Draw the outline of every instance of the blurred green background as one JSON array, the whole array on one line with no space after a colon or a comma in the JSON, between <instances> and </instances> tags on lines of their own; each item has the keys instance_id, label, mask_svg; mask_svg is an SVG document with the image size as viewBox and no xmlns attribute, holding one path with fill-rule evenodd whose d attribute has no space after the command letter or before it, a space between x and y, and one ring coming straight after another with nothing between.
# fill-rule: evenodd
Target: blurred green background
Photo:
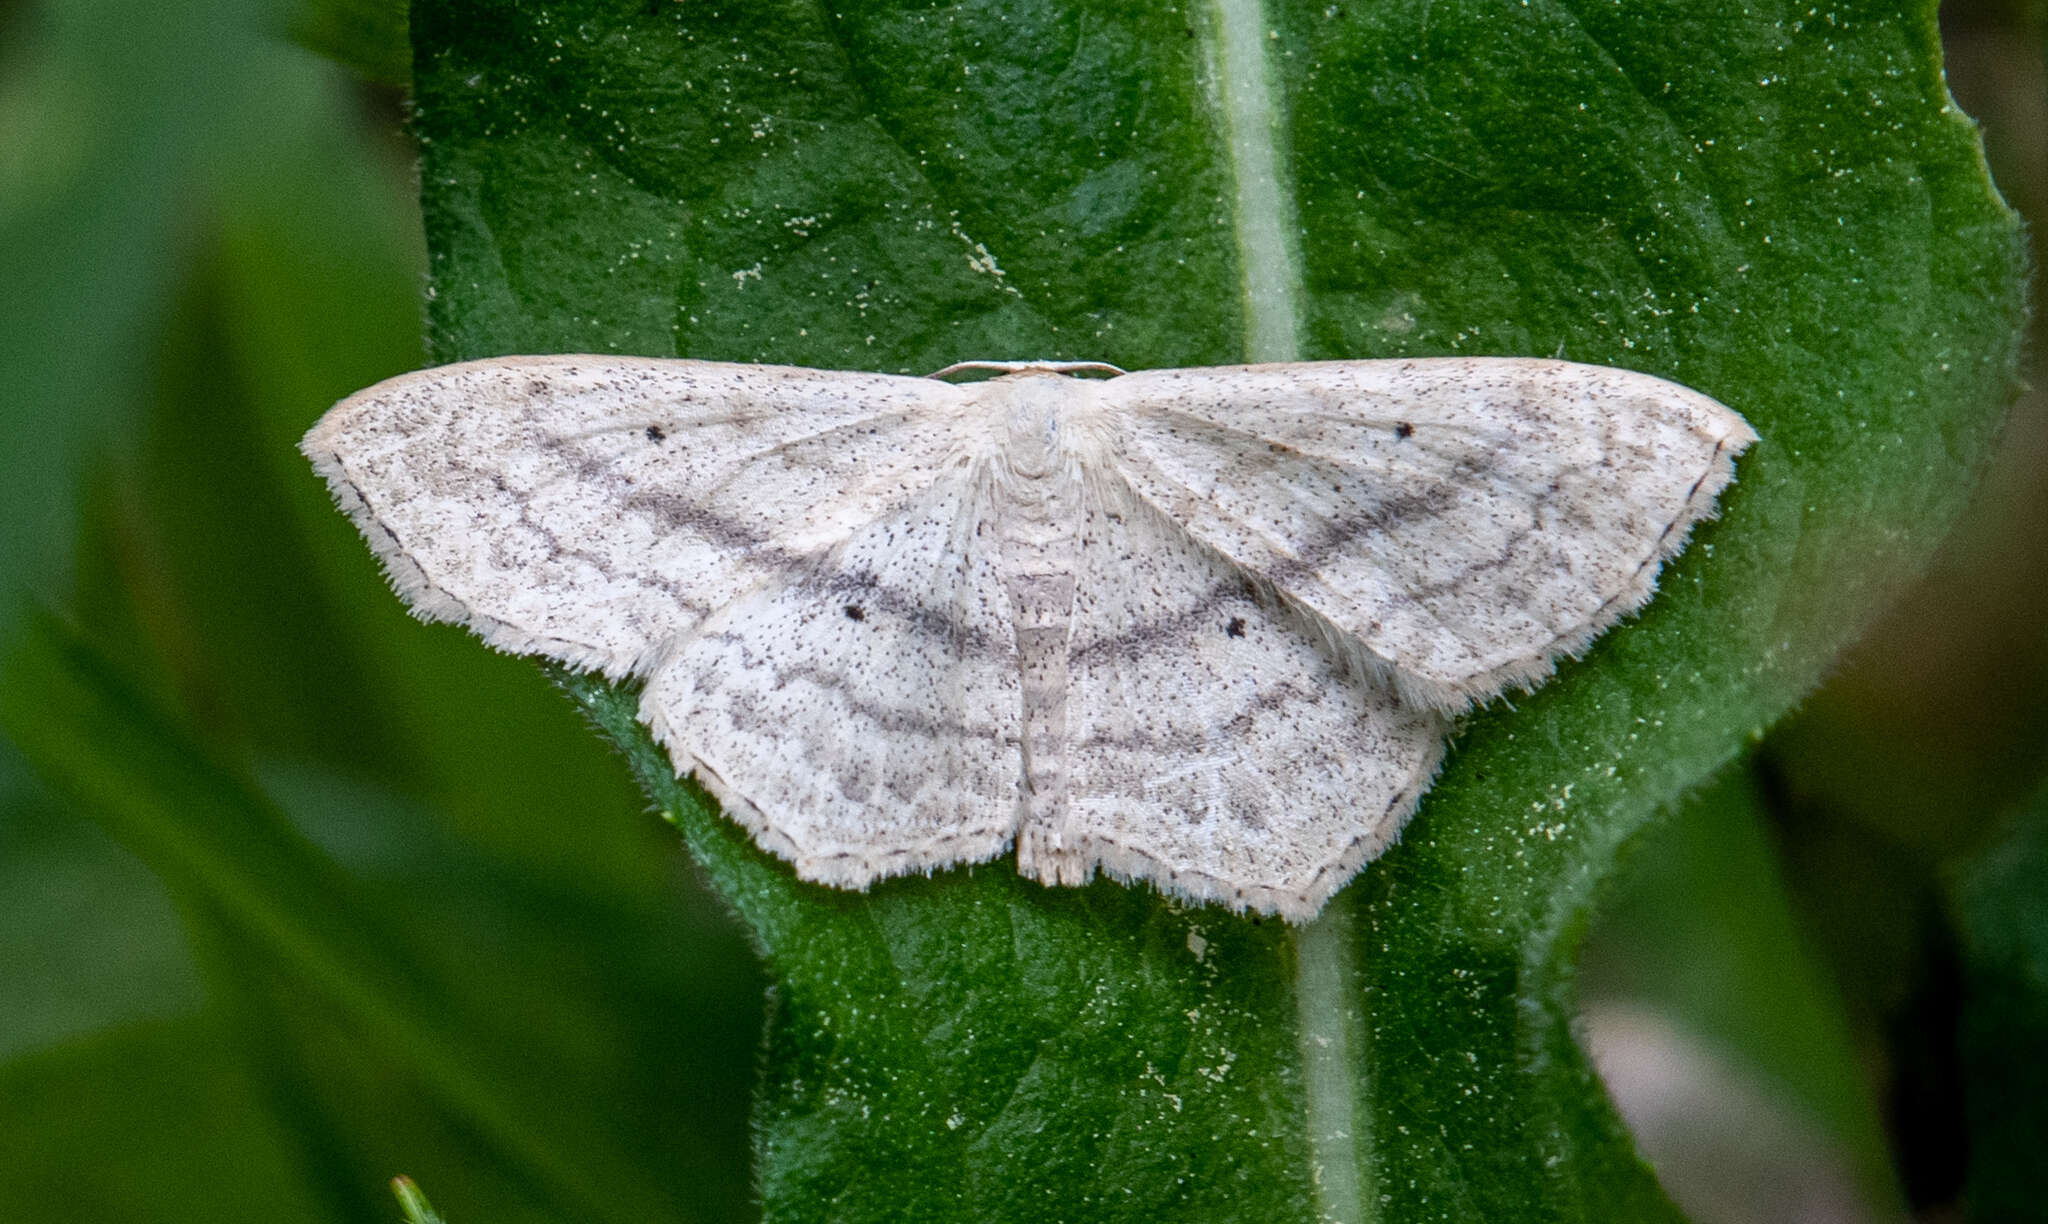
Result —
<instances>
[{"instance_id":1,"label":"blurred green background","mask_svg":"<svg viewBox=\"0 0 2048 1224\"><path fill-rule=\"evenodd\" d=\"M389 1220L385 1178L411 1173L458 1223L576 1218L591 1203L624 1220L749 1218L747 1106L767 987L749 947L611 753L533 666L410 622L292 447L303 428L340 395L420 364L424 252L404 116L403 24L377 0L20 0L0 7L0 380L0 681L65 658L90 679L31 709L1 697L0 968L0 1220ZM1747 767L1650 834L1583 954L1586 1039L1675 1196L1700 1219L2046 1218L2036 1179L2048 1061L2048 806L2035 798L2048 768L2048 401L2022 399L1974 513L1936 568ZM2048 206L2048 103L2040 4L1969 0L1943 8L1952 90L1983 128L1993 172L2012 204L2038 224Z\"/></svg>"}]
</instances>

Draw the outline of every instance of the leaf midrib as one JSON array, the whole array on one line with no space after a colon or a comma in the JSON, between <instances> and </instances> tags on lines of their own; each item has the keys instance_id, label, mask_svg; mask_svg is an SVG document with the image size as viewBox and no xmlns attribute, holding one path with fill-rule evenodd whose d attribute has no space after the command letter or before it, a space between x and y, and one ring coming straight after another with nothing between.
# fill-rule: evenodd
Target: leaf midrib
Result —
<instances>
[{"instance_id":1,"label":"leaf midrib","mask_svg":"<svg viewBox=\"0 0 2048 1224\"><path fill-rule=\"evenodd\" d=\"M1297 244L1299 225L1290 184L1283 178L1284 98L1267 52L1267 19L1261 0L1213 0L1205 51L1217 86L1212 93L1234 191L1234 233L1243 301L1245 359L1255 362L1300 361L1299 319L1304 290ZM1357 1069L1362 1042L1348 984L1353 957L1352 919L1346 906L1331 904L1320 917L1295 937L1296 1037L1301 1069L1303 1125L1311 1153L1310 1181L1319 1219L1340 1224L1366 1224L1366 1205L1377 1200L1368 1193Z\"/></svg>"}]
</instances>

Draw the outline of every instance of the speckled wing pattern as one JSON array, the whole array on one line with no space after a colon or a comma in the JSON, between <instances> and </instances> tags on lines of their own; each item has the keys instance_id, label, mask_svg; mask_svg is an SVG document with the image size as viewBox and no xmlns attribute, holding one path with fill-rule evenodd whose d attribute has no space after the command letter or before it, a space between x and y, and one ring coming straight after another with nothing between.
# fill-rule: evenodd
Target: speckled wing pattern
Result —
<instances>
[{"instance_id":1,"label":"speckled wing pattern","mask_svg":"<svg viewBox=\"0 0 2048 1224\"><path fill-rule=\"evenodd\" d=\"M962 453L963 388L924 379L720 363L595 356L544 356L461 363L397 377L341 402L310 430L301 447L381 558L394 585L422 619L463 623L500 650L543 655L616 678L645 674L662 653L726 603L805 564L938 480L940 465Z\"/></svg>"},{"instance_id":2,"label":"speckled wing pattern","mask_svg":"<svg viewBox=\"0 0 2048 1224\"><path fill-rule=\"evenodd\" d=\"M1658 567L1712 508L1751 432L1738 415L1687 388L1627 371L1527 359L1435 359L1147 371L1098 382L1032 369L977 384L722 363L583 356L496 359L407 374L342 401L302 444L418 616L468 625L496 647L647 681L640 713L683 772L694 772L755 839L809 879L845 887L992 858L1014 843L1021 872L1048 883L1079 884L1100 870L1187 898L1305 919L1395 837L1436 770L1451 717L1511 686L1532 684L1650 596Z\"/></svg>"},{"instance_id":3,"label":"speckled wing pattern","mask_svg":"<svg viewBox=\"0 0 2048 1224\"><path fill-rule=\"evenodd\" d=\"M1391 841L1437 770L1449 721L1438 711L1404 702L1387 686L1349 671L1341 655L1326 648L1323 632L1148 504L1104 493L1087 510L1074 599L1065 809L1023 822L1017 846L1021 869L1048 882L1080 884L1099 867L1118 878L1150 880L1176 894L1300 918L1309 914Z\"/></svg>"},{"instance_id":4,"label":"speckled wing pattern","mask_svg":"<svg viewBox=\"0 0 2048 1224\"><path fill-rule=\"evenodd\" d=\"M1410 701L1453 712L1549 676L1559 655L1576 655L1598 634L1648 600L1660 564L1677 550L1732 476L1732 459L1757 438L1741 417L1699 392L1637 372L1556 361L1447 358L1144 371L1117 378L1105 388L1126 424L1125 480L1200 541L1325 619Z\"/></svg>"},{"instance_id":5,"label":"speckled wing pattern","mask_svg":"<svg viewBox=\"0 0 2048 1224\"><path fill-rule=\"evenodd\" d=\"M788 859L806 879L861 888L877 878L996 856L1016 835L1019 776L1020 679L1009 609L991 551L977 547L993 515L987 481L953 473L851 535L816 560L731 602L680 642L649 680L642 713L654 732L766 849Z\"/></svg>"}]
</instances>

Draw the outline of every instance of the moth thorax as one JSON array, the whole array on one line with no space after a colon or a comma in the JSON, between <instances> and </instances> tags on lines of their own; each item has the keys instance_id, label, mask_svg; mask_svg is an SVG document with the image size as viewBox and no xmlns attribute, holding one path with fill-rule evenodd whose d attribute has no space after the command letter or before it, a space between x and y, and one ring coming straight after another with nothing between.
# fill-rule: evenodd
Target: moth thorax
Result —
<instances>
[{"instance_id":1,"label":"moth thorax","mask_svg":"<svg viewBox=\"0 0 2048 1224\"><path fill-rule=\"evenodd\" d=\"M1094 416L1094 383L1045 372L1029 372L994 380L986 384L1004 412L1003 462L1012 475L1029 480L1043 479L1066 469L1077 459L1086 464L1087 431L1083 423Z\"/></svg>"}]
</instances>

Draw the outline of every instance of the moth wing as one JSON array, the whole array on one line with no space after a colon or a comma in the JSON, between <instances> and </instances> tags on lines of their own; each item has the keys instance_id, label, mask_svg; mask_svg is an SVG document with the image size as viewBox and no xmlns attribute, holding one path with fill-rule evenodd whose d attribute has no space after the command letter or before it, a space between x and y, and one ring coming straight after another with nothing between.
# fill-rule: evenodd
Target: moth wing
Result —
<instances>
[{"instance_id":1,"label":"moth wing","mask_svg":"<svg viewBox=\"0 0 2048 1224\"><path fill-rule=\"evenodd\" d=\"M1733 458L1757 436L1740 416L1698 392L1641 373L1555 361L1477 358L1312 363L1142 372L1110 380L1101 390L1107 406L1120 412L1123 473L1137 492L1200 539L1348 636L1411 697L1450 711L1548 675L1558 655L1580 651L1601 631L1649 599L1662 560L1676 552L1731 478Z\"/></svg>"},{"instance_id":2,"label":"moth wing","mask_svg":"<svg viewBox=\"0 0 2048 1224\"><path fill-rule=\"evenodd\" d=\"M995 562L991 500L984 476L948 476L921 496L864 526L814 561L709 618L652 673L641 713L681 771L692 769L763 848L789 860L807 880L861 888L877 879L992 858L1015 837L1021 785L1019 672L1010 607Z\"/></svg>"},{"instance_id":3,"label":"moth wing","mask_svg":"<svg viewBox=\"0 0 2048 1224\"><path fill-rule=\"evenodd\" d=\"M1089 500L1076 582L1069 669L1064 803L1019 831L1019 870L1048 883L1083 883L1098 867L1120 879L1146 879L1170 894L1306 919L1397 835L1438 766L1447 722L1435 710L1406 704L1377 677L1351 671L1303 617L1257 589L1236 566L1110 482L1101 482Z\"/></svg>"},{"instance_id":4,"label":"moth wing","mask_svg":"<svg viewBox=\"0 0 2048 1224\"><path fill-rule=\"evenodd\" d=\"M965 425L959 388L926 379L710 362L601 356L507 357L440 367L390 379L342 401L314 426L300 446L381 558L394 585L420 618L466 624L499 649L549 656L616 677L643 672L667 645L726 602L803 566L950 469Z\"/></svg>"}]
</instances>

